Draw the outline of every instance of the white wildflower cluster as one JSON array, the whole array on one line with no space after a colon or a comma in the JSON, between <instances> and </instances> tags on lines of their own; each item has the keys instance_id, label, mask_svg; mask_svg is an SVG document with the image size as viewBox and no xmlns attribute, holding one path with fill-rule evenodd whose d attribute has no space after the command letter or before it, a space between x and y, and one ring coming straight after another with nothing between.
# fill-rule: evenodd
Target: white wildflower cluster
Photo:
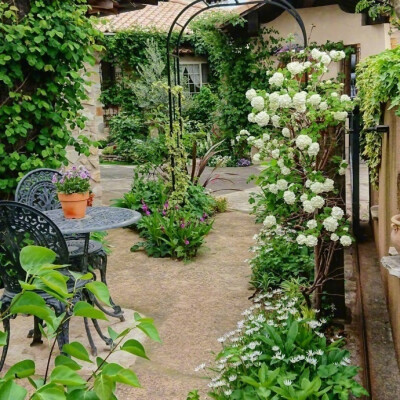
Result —
<instances>
[{"instance_id":1,"label":"white wildflower cluster","mask_svg":"<svg viewBox=\"0 0 400 400\"><path fill-rule=\"evenodd\" d=\"M275 72L269 80L269 84L272 85L279 87L282 86L282 85L284 81L284 76L283 74L279 72Z\"/></svg>"}]
</instances>

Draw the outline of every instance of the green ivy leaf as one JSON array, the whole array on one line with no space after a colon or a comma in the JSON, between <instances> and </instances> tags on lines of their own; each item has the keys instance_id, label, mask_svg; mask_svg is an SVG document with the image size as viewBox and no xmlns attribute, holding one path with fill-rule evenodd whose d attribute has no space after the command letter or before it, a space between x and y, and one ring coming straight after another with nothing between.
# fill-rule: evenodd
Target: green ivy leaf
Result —
<instances>
[{"instance_id":1,"label":"green ivy leaf","mask_svg":"<svg viewBox=\"0 0 400 400\"><path fill-rule=\"evenodd\" d=\"M107 287L103 282L99 281L93 281L86 284L85 287L91 292L101 301L111 307L110 300L110 295L109 291Z\"/></svg>"},{"instance_id":2,"label":"green ivy leaf","mask_svg":"<svg viewBox=\"0 0 400 400\"><path fill-rule=\"evenodd\" d=\"M148 359L147 354L146 356L145 350L142 344L136 340L134 339L129 339L121 346L121 350L125 351L137 356Z\"/></svg>"},{"instance_id":3,"label":"green ivy leaf","mask_svg":"<svg viewBox=\"0 0 400 400\"><path fill-rule=\"evenodd\" d=\"M77 342L72 342L64 345L62 351L67 354L71 356L80 360L92 363L92 362L86 349L85 348L81 343Z\"/></svg>"},{"instance_id":4,"label":"green ivy leaf","mask_svg":"<svg viewBox=\"0 0 400 400\"><path fill-rule=\"evenodd\" d=\"M91 305L88 303L83 301L79 301L79 303L78 301L74 307L73 314L73 315L78 316L89 318L97 319L108 320L105 314L100 310L96 309Z\"/></svg>"}]
</instances>

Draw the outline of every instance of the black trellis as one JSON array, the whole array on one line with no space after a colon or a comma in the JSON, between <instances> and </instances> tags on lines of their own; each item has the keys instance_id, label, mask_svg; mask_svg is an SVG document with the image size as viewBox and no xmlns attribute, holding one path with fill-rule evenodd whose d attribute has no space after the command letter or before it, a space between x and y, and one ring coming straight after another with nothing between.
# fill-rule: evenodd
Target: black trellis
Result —
<instances>
[{"instance_id":1,"label":"black trellis","mask_svg":"<svg viewBox=\"0 0 400 400\"><path fill-rule=\"evenodd\" d=\"M191 21L197 16L203 12L214 8L227 7L233 7L245 5L270 5L278 7L287 12L295 19L301 30L303 37L303 43L305 48L307 45L307 37L304 23L300 15L293 5L287 0L256 0L246 1L234 0L234 2L214 0L194 0L182 9L176 17L171 25L168 33L166 46L167 56L168 99L169 105L169 126L170 132L173 132L174 123L181 114L182 102L181 94L179 91L177 102L172 93L172 82L174 78L174 85L180 85L181 81L180 76L179 51L182 37L185 30ZM182 24L179 21L189 9L196 5L201 3L205 6L193 14ZM171 44L172 34L177 25L181 28L174 50L172 52ZM174 172L175 162L174 155L171 155L172 177L172 186L175 190L175 170ZM181 119L179 119L179 132L177 136L177 145L179 145L182 135L183 128ZM171 63L171 58L174 61Z\"/></svg>"}]
</instances>

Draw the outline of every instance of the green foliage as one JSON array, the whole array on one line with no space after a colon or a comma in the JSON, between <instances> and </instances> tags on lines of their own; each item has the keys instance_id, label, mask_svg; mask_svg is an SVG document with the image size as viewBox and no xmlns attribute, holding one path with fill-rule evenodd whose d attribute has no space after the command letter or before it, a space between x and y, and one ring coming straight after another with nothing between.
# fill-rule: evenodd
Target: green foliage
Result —
<instances>
[{"instance_id":1,"label":"green foliage","mask_svg":"<svg viewBox=\"0 0 400 400\"><path fill-rule=\"evenodd\" d=\"M78 342L72 342L63 346L63 354L56 356L54 368L47 368L44 376L37 379L35 363L31 360L24 360L12 365L0 380L0 399L26 400L28 392L25 387L29 387L29 398L33 400L85 399L102 400L117 399L115 394L118 383L140 388L140 383L133 371L118 364L107 362L109 355L117 351L124 351L139 357L148 359L142 344L133 339L125 340L127 336L132 330L137 328L153 341L161 342L152 319L142 317L135 312L133 325L119 334L109 327L109 334L115 344L105 359L98 358L93 362L84 346ZM90 273L85 275L72 273L76 283L73 292L68 293L65 286L68 277L60 271L63 266L53 265L56 255L52 250L36 246L27 246L22 249L20 255L20 264L27 273L25 281L21 283L22 291L16 295L9 309L2 311L1 318L8 318L19 313L34 315L46 321L46 325L42 329L42 333L50 343L48 359L49 365L57 339L65 322L74 317L86 317L96 319L105 319L105 314L85 301L80 301L74 306L72 299L77 295L76 288L84 284L85 290L89 290L99 301L109 305L109 293L107 287L101 282L93 281ZM36 290L42 290L53 296L57 293L57 298L65 304L67 312L57 317L52 309L47 306L42 297L37 294ZM84 380L77 372L82 368L82 361L93 366L91 375ZM1 339L0 346L4 346L7 342ZM5 337L4 331L0 337Z\"/></svg>"},{"instance_id":2,"label":"green foliage","mask_svg":"<svg viewBox=\"0 0 400 400\"><path fill-rule=\"evenodd\" d=\"M393 14L394 11L393 6L393 2L390 0L360 0L356 6L356 12L363 12L367 11L368 15L374 19L379 18L377 17Z\"/></svg>"},{"instance_id":3,"label":"green foliage","mask_svg":"<svg viewBox=\"0 0 400 400\"><path fill-rule=\"evenodd\" d=\"M271 287L275 288L281 285L282 282L293 278L300 278L299 281L308 284L312 282L314 266L314 254L312 250L306 246L297 244L297 243L288 241L286 237L275 236L259 246L255 255L250 261L252 269L252 274L250 283L256 288L266 290Z\"/></svg>"},{"instance_id":4,"label":"green foliage","mask_svg":"<svg viewBox=\"0 0 400 400\"><path fill-rule=\"evenodd\" d=\"M227 211L228 207L228 199L225 197L220 196L214 198L215 202L215 211L218 213L223 213Z\"/></svg>"},{"instance_id":5,"label":"green foliage","mask_svg":"<svg viewBox=\"0 0 400 400\"><path fill-rule=\"evenodd\" d=\"M214 124L215 120L215 113L219 104L219 100L217 95L213 92L209 86L202 86L199 93L193 96L193 100L189 106L185 113L185 117L188 119L187 123L199 122L203 124L206 128L210 127Z\"/></svg>"},{"instance_id":6,"label":"green foliage","mask_svg":"<svg viewBox=\"0 0 400 400\"><path fill-rule=\"evenodd\" d=\"M89 192L90 188L90 173L85 167L81 166L77 167L73 166L71 169L62 172L62 176L58 177L55 173L52 180L56 187L58 192L66 194L85 193Z\"/></svg>"},{"instance_id":7,"label":"green foliage","mask_svg":"<svg viewBox=\"0 0 400 400\"><path fill-rule=\"evenodd\" d=\"M204 242L204 237L212 230L213 221L208 219L206 215L199 218L188 212L177 207L170 208L168 203L163 206L163 211L156 211L152 212L141 220L138 224L141 234L146 240L135 245L131 248L132 252L143 248L149 256L156 257L170 257L180 259L188 260L196 256L198 250Z\"/></svg>"},{"instance_id":8,"label":"green foliage","mask_svg":"<svg viewBox=\"0 0 400 400\"><path fill-rule=\"evenodd\" d=\"M396 115L400 115L398 107L400 103L400 48L396 48L385 51L377 55L369 57L362 61L357 66L357 80L358 96L360 100L360 107L364 128L369 128L380 124L386 103L390 103L390 108L396 108ZM370 173L372 183L377 187L379 169L381 161L381 147L382 141L381 134L374 132L367 132L363 131L363 156L366 158Z\"/></svg>"},{"instance_id":9,"label":"green foliage","mask_svg":"<svg viewBox=\"0 0 400 400\"><path fill-rule=\"evenodd\" d=\"M85 63L94 63L93 52L102 48L94 42L100 36L85 15L87 10L86 0L55 0L50 2L37 0L29 2L30 9L24 14L9 2L1 2L0 7L0 136L0 189L2 196L9 197L17 185L17 177L30 170L41 167L58 168L66 161L66 144L72 144L80 152L88 153L89 140L82 135L77 141L70 136L73 129L83 129L85 118L81 115L82 106L81 101L87 97L85 93Z\"/></svg>"}]
</instances>

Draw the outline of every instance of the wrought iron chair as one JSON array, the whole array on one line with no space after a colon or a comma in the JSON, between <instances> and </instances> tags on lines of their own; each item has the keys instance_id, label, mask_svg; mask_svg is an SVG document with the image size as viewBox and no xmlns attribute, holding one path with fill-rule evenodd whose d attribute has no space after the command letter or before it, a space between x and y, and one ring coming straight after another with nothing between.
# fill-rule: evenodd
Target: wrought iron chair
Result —
<instances>
[{"instance_id":1,"label":"wrought iron chair","mask_svg":"<svg viewBox=\"0 0 400 400\"><path fill-rule=\"evenodd\" d=\"M69 259L66 241L56 225L42 213L34 208L23 204L9 201L0 201L0 276L4 285L4 291L0 300L2 313L8 309L13 299L21 290L19 280L25 280L26 273L22 268L19 261L20 250L26 245L31 244L46 247L54 251L57 255L56 263L61 264L68 264ZM55 313L59 315L66 311L65 304L43 291L36 291L45 301L48 306L54 309ZM7 342L3 349L0 361L0 371L3 366L8 352L10 333L10 316L3 319L4 330L7 334ZM58 344L61 351L64 344L69 342L69 322L66 322L58 338ZM31 345L42 343L39 325L43 322L35 316L35 326L33 332L33 340ZM93 304L93 297L82 285L74 301L84 299ZM85 326L92 352L96 352L87 319L85 318ZM103 335L96 320L93 320L94 325L100 336L107 344L111 345L112 341ZM69 273L68 289L72 291L75 282ZM68 271L66 267L62 272L68 275Z\"/></svg>"},{"instance_id":2,"label":"wrought iron chair","mask_svg":"<svg viewBox=\"0 0 400 400\"><path fill-rule=\"evenodd\" d=\"M31 206L41 211L46 211L61 208L61 205L58 199L56 189L52 179L55 174L61 176L61 172L51 169L47 169L43 168L34 170L25 175L18 184L15 196L15 201ZM99 270L101 281L106 284L107 255L100 242L93 240L89 240L89 265L93 268ZM69 257L71 265L71 270L79 270L84 250L84 239L79 235L65 236L69 252ZM122 322L124 319L121 308L114 303L110 298L110 302L115 312L111 313L100 305L98 306L108 315L119 318Z\"/></svg>"}]
</instances>

